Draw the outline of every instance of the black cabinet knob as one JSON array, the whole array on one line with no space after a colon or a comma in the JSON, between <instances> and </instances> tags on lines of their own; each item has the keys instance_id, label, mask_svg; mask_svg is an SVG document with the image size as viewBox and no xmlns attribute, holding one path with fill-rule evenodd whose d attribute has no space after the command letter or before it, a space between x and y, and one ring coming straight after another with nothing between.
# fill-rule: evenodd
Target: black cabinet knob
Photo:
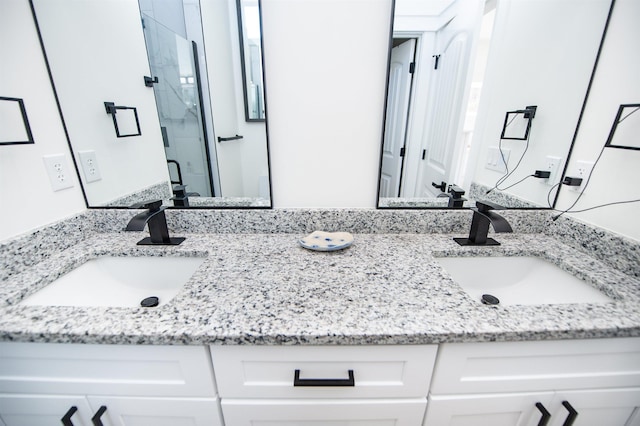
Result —
<instances>
[{"instance_id":1,"label":"black cabinet knob","mask_svg":"<svg viewBox=\"0 0 640 426\"><path fill-rule=\"evenodd\" d=\"M94 426L104 426L101 420L101 416L106 412L107 408L106 406L101 406L92 418L92 422Z\"/></svg>"},{"instance_id":2,"label":"black cabinet knob","mask_svg":"<svg viewBox=\"0 0 640 426\"><path fill-rule=\"evenodd\" d=\"M64 426L73 426L73 424L71 420L71 418L75 412L79 411L78 410L76 406L73 406L69 408L69 409L62 418L61 421Z\"/></svg>"},{"instance_id":3,"label":"black cabinet knob","mask_svg":"<svg viewBox=\"0 0 640 426\"><path fill-rule=\"evenodd\" d=\"M542 415L539 422L537 426L546 426L548 423L551 417L551 415L541 402L539 402L535 404L536 408L540 411Z\"/></svg>"},{"instance_id":4,"label":"black cabinet knob","mask_svg":"<svg viewBox=\"0 0 640 426\"><path fill-rule=\"evenodd\" d=\"M568 401L563 401L562 404L568 411L569 413L563 424L563 426L572 426L574 422L578 415L578 413L571 405Z\"/></svg>"}]
</instances>

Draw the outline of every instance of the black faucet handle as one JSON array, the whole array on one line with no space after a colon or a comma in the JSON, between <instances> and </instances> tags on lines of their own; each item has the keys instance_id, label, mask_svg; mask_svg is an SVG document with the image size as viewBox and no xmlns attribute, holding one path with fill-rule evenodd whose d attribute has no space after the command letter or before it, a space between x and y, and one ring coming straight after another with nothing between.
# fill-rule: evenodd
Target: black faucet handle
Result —
<instances>
[{"instance_id":1,"label":"black faucet handle","mask_svg":"<svg viewBox=\"0 0 640 426\"><path fill-rule=\"evenodd\" d=\"M476 201L476 205L478 209L479 212L486 212L490 210L504 210L507 208L503 206L498 204L487 201Z\"/></svg>"},{"instance_id":2,"label":"black faucet handle","mask_svg":"<svg viewBox=\"0 0 640 426\"><path fill-rule=\"evenodd\" d=\"M187 194L186 185L174 185L173 188L173 193L175 197L183 197L187 196Z\"/></svg>"},{"instance_id":3,"label":"black faucet handle","mask_svg":"<svg viewBox=\"0 0 640 426\"><path fill-rule=\"evenodd\" d=\"M459 198L465 194L465 190L454 184L453 184L449 186L448 191L454 198Z\"/></svg>"},{"instance_id":4,"label":"black faucet handle","mask_svg":"<svg viewBox=\"0 0 640 426\"><path fill-rule=\"evenodd\" d=\"M148 200L142 202L131 205L130 208L135 209L149 209L150 211L154 211L159 210L162 205L163 201L161 200Z\"/></svg>"}]
</instances>

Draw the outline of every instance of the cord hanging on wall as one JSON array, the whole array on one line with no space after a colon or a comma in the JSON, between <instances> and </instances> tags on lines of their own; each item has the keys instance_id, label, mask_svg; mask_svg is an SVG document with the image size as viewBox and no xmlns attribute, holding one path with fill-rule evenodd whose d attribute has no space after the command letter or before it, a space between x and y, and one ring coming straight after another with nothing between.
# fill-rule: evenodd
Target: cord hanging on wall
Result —
<instances>
[{"instance_id":1,"label":"cord hanging on wall","mask_svg":"<svg viewBox=\"0 0 640 426\"><path fill-rule=\"evenodd\" d=\"M115 130L118 138L136 136L141 136L141 131L136 107L121 106L117 106L112 102L104 102L106 113L112 115ZM121 111L121 113L117 115L117 111Z\"/></svg>"}]
</instances>

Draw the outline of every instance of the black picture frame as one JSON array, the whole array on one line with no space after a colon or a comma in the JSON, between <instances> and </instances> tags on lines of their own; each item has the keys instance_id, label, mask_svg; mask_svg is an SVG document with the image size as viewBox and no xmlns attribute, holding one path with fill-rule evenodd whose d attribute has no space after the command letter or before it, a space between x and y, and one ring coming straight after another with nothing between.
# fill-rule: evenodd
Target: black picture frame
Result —
<instances>
[{"instance_id":1,"label":"black picture frame","mask_svg":"<svg viewBox=\"0 0 640 426\"><path fill-rule=\"evenodd\" d=\"M2 141L2 129L0 129L0 145L12 145L31 144L35 143L30 126L23 98L6 97L0 96L0 101L11 102L16 102L19 109L26 136L26 140L18 140L16 141L12 140Z\"/></svg>"},{"instance_id":2,"label":"black picture frame","mask_svg":"<svg viewBox=\"0 0 640 426\"><path fill-rule=\"evenodd\" d=\"M618 109L618 111L614 120L607 140L604 146L610 148L615 148L633 150L640 150L640 134L636 135L639 142L638 146L614 144L614 136L616 131L621 123L630 116L640 110L640 102L635 104L621 104ZM631 110L625 116L625 111L628 107ZM640 114L639 113L637 118L640 118Z\"/></svg>"}]
</instances>

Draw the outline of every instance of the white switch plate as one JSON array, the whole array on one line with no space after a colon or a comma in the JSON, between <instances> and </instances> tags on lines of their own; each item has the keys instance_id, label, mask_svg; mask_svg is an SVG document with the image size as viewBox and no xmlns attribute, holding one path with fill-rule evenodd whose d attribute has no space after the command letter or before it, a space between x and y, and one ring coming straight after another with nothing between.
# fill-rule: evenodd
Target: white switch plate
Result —
<instances>
[{"instance_id":1,"label":"white switch plate","mask_svg":"<svg viewBox=\"0 0 640 426\"><path fill-rule=\"evenodd\" d=\"M560 157L550 156L546 156L545 159L544 165L542 169L544 171L549 171L551 176L547 179L540 179L545 183L550 186L555 184L558 176L559 170L562 160Z\"/></svg>"},{"instance_id":2,"label":"white switch plate","mask_svg":"<svg viewBox=\"0 0 640 426\"><path fill-rule=\"evenodd\" d=\"M497 171L502 173L506 173L506 169L505 162L508 164L510 153L510 149L502 148L502 155L500 154L500 150L498 146L490 146L488 150L487 160L485 166L488 169Z\"/></svg>"},{"instance_id":3,"label":"white switch plate","mask_svg":"<svg viewBox=\"0 0 640 426\"><path fill-rule=\"evenodd\" d=\"M78 153L82 170L86 181L88 183L101 180L101 176L96 157L95 151L79 151Z\"/></svg>"},{"instance_id":4,"label":"white switch plate","mask_svg":"<svg viewBox=\"0 0 640 426\"><path fill-rule=\"evenodd\" d=\"M43 159L51 184L53 191L59 191L68 188L73 187L74 185L71 175L71 170L68 165L66 157L64 154L58 154L56 155L51 155L43 156Z\"/></svg>"}]
</instances>

